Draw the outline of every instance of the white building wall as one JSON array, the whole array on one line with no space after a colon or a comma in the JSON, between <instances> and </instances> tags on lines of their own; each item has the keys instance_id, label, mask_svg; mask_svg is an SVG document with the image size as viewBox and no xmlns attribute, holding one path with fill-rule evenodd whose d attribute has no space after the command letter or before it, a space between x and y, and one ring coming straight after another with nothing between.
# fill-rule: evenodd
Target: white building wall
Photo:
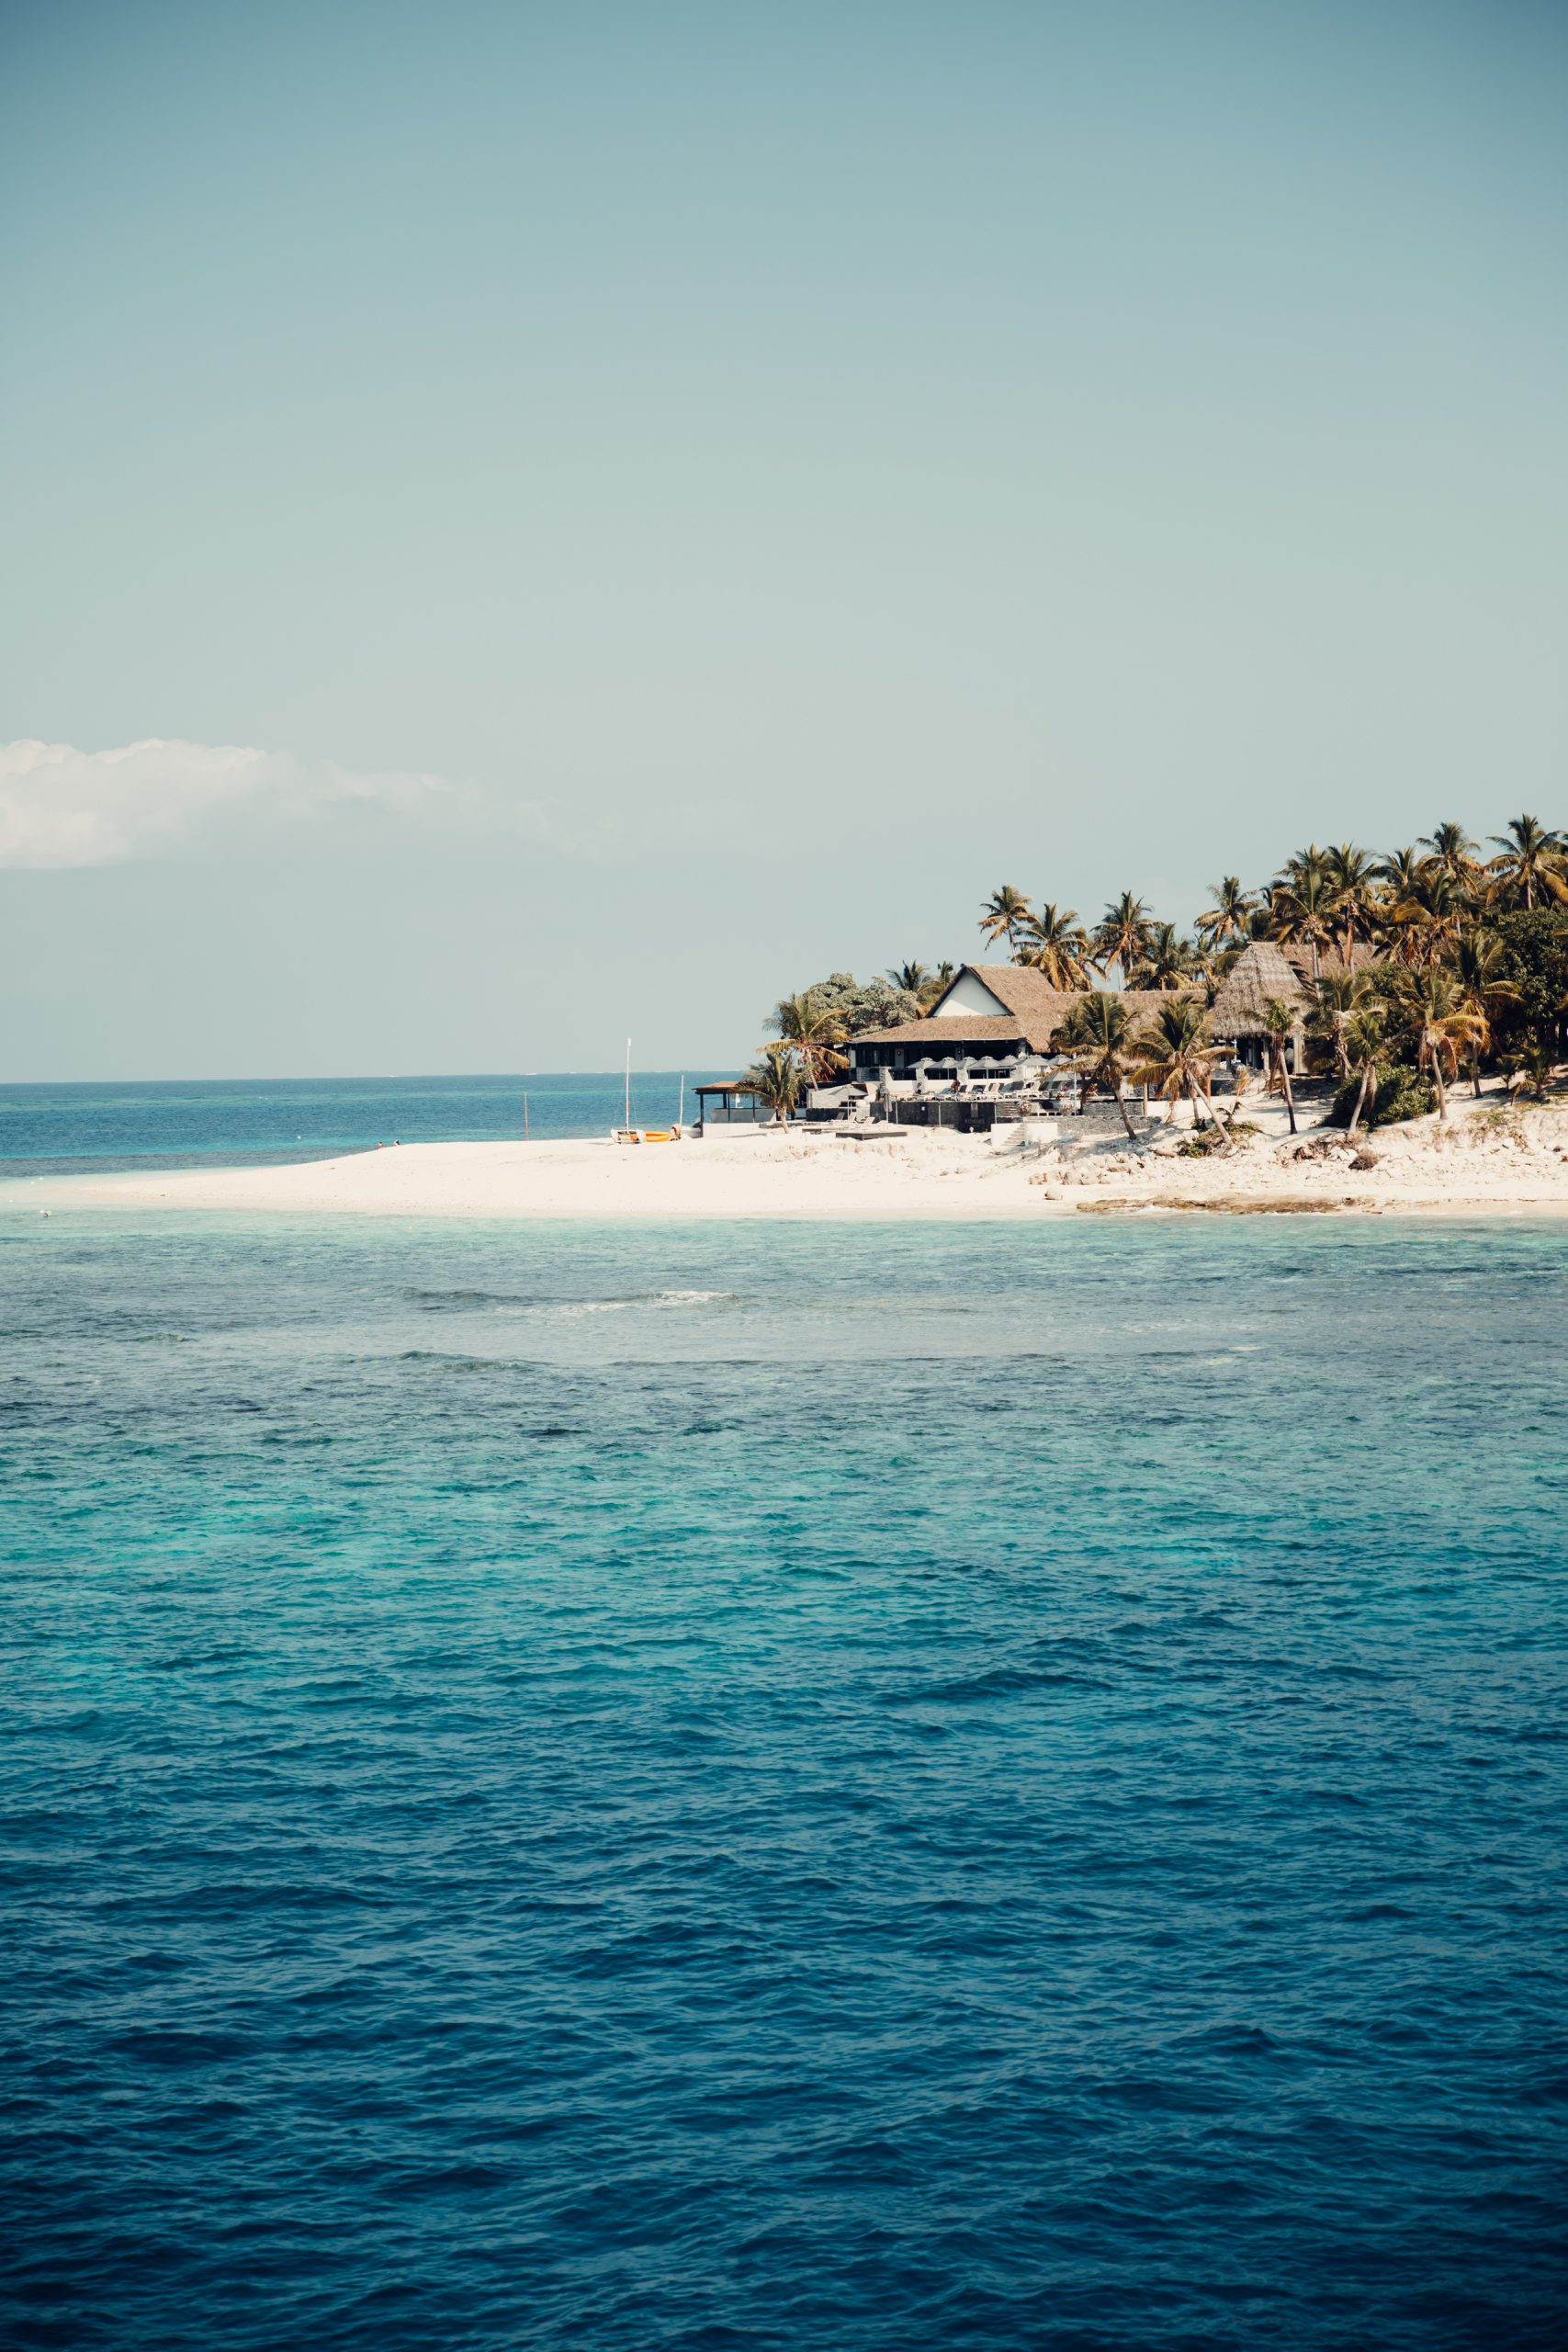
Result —
<instances>
[{"instance_id":1,"label":"white building wall","mask_svg":"<svg viewBox=\"0 0 1568 2352\"><path fill-rule=\"evenodd\" d=\"M959 975L931 1011L929 1018L945 1018L967 1013L989 1016L1007 1015L1009 1009L983 982L972 969L966 969Z\"/></svg>"}]
</instances>

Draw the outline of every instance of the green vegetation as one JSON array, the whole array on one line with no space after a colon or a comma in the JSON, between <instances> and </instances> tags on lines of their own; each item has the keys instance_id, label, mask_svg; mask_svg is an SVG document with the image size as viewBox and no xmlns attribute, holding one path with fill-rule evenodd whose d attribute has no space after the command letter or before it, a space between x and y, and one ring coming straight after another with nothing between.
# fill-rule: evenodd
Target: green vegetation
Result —
<instances>
[{"instance_id":1,"label":"green vegetation","mask_svg":"<svg viewBox=\"0 0 1568 2352\"><path fill-rule=\"evenodd\" d=\"M1219 1155L1234 1145L1246 1142L1260 1133L1255 1123L1235 1120L1223 1126L1216 1120L1215 1124L1195 1130L1177 1146L1177 1157L1204 1159Z\"/></svg>"},{"instance_id":2,"label":"green vegetation","mask_svg":"<svg viewBox=\"0 0 1568 2352\"><path fill-rule=\"evenodd\" d=\"M1143 1057L1132 1074L1136 1081L1174 1102L1184 1095L1191 1103L1194 1127L1200 1125L1200 1103L1205 1104L1211 1121L1216 1119L1212 1101L1211 1072L1217 1050L1208 1040L1204 1012L1192 998L1181 997L1161 1011L1137 1041Z\"/></svg>"},{"instance_id":3,"label":"green vegetation","mask_svg":"<svg viewBox=\"0 0 1568 2352\"><path fill-rule=\"evenodd\" d=\"M1078 1000L1057 1040L1089 1087L1113 1095L1132 1133L1123 1091L1132 1082L1190 1102L1195 1130L1214 1117L1209 1072L1216 1055L1204 1015L1237 957L1254 942L1270 941L1292 951L1308 1001L1306 1011L1270 995L1262 1008L1270 1091L1282 1095L1296 1129L1291 1064L1294 1036L1304 1029L1312 1070L1340 1079L1334 1117L1350 1129L1448 1109L1448 1091L1464 1074L1478 1095L1484 1069L1507 1073L1512 1089L1547 1094L1568 1049L1568 832L1521 813L1484 848L1451 820L1405 846L1379 855L1353 842L1299 850L1260 888L1225 875L1187 936L1128 889L1091 924L1061 899L1033 900L1012 884L993 890L979 914L981 937ZM898 1027L933 1010L956 967L910 959L863 983L840 971L783 1000L768 1023L800 1087L831 1081L848 1066L841 1049L853 1036ZM1170 996L1172 1005L1154 1017L1098 983L1114 973L1121 989Z\"/></svg>"},{"instance_id":4,"label":"green vegetation","mask_svg":"<svg viewBox=\"0 0 1568 2352\"><path fill-rule=\"evenodd\" d=\"M1125 1008L1117 996L1105 992L1092 992L1073 1007L1061 1031L1060 1044L1072 1056L1072 1066L1082 1077L1086 1099L1100 1086L1113 1094L1130 1141L1136 1139L1124 1098L1124 1085L1131 1065L1128 1052L1130 1025Z\"/></svg>"},{"instance_id":5,"label":"green vegetation","mask_svg":"<svg viewBox=\"0 0 1568 2352\"><path fill-rule=\"evenodd\" d=\"M809 1000L818 1012L840 1027L840 1040L902 1023L919 1017L922 1010L921 994L931 994L930 980L918 991L880 975L862 984L850 972L837 972L806 989L795 1001ZM776 1028L782 1004L768 1025Z\"/></svg>"},{"instance_id":6,"label":"green vegetation","mask_svg":"<svg viewBox=\"0 0 1568 2352\"><path fill-rule=\"evenodd\" d=\"M1271 1082L1278 1085L1286 1102L1291 1135L1295 1136L1298 1131L1288 1053L1296 1029L1297 1016L1292 1006L1280 999L1270 997L1265 1001L1262 1010Z\"/></svg>"},{"instance_id":7,"label":"green vegetation","mask_svg":"<svg viewBox=\"0 0 1568 2352\"><path fill-rule=\"evenodd\" d=\"M1561 1033L1568 1008L1568 910L1555 909L1504 914L1495 924L1500 978L1514 992L1512 1004L1504 1008L1500 1025L1506 1045L1517 1050L1526 1038L1544 1046L1553 1033Z\"/></svg>"},{"instance_id":8,"label":"green vegetation","mask_svg":"<svg viewBox=\"0 0 1568 2352\"><path fill-rule=\"evenodd\" d=\"M1325 959L1348 967L1359 947L1415 970L1448 956L1459 940L1481 929L1505 936L1509 923L1532 916L1568 949L1568 833L1522 814L1493 841L1496 854L1488 859L1458 822L1443 822L1416 844L1379 855L1349 842L1327 849L1314 843L1289 857L1271 881L1253 890L1232 874L1212 888L1212 904L1197 916L1190 938L1157 920L1143 899L1124 890L1092 926L1048 899L1037 914L1029 895L1010 885L992 894L980 917L982 936L1005 944L1019 964L1040 963L1043 941L1081 963L1087 975L1117 969L1128 987L1172 989L1219 978L1250 940L1267 939L1303 950L1319 975ZM1554 1008L1560 1013L1568 978L1566 963Z\"/></svg>"},{"instance_id":9,"label":"green vegetation","mask_svg":"<svg viewBox=\"0 0 1568 2352\"><path fill-rule=\"evenodd\" d=\"M1380 1126L1426 1115L1435 1107L1434 1089L1427 1078L1413 1067L1383 1060L1374 1064L1375 1085L1367 1085L1364 1070L1338 1091L1329 1115L1329 1124L1353 1129L1351 1114L1358 1107L1365 1085L1364 1118L1358 1116L1355 1125Z\"/></svg>"},{"instance_id":10,"label":"green vegetation","mask_svg":"<svg viewBox=\"0 0 1568 2352\"><path fill-rule=\"evenodd\" d=\"M772 1110L775 1119L786 1119L796 1105L803 1082L803 1067L790 1045L773 1042L761 1047L758 1058L748 1069L741 1083L745 1091L754 1095Z\"/></svg>"}]
</instances>

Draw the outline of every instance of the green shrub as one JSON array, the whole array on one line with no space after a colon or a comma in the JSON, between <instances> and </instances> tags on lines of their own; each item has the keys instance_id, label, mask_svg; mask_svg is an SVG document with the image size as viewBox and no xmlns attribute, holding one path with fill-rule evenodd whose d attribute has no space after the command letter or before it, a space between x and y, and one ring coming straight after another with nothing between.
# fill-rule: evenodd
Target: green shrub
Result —
<instances>
[{"instance_id":1,"label":"green shrub","mask_svg":"<svg viewBox=\"0 0 1568 2352\"><path fill-rule=\"evenodd\" d=\"M1379 1127L1424 1115L1435 1109L1435 1091L1427 1077L1407 1064L1379 1065L1376 1102L1370 1105L1371 1118L1363 1108L1363 1124ZM1329 1114L1329 1124L1347 1129L1361 1087L1359 1073L1339 1089Z\"/></svg>"},{"instance_id":2,"label":"green shrub","mask_svg":"<svg viewBox=\"0 0 1568 2352\"><path fill-rule=\"evenodd\" d=\"M1177 1148L1178 1156L1191 1158L1205 1158L1222 1153L1229 1148L1239 1148L1260 1132L1255 1123L1237 1121L1231 1128L1222 1128L1217 1123L1198 1130L1181 1142Z\"/></svg>"},{"instance_id":3,"label":"green shrub","mask_svg":"<svg viewBox=\"0 0 1568 2352\"><path fill-rule=\"evenodd\" d=\"M1508 913L1498 920L1495 932L1504 950L1503 971L1519 992L1513 1004L1500 1008L1500 1025L1517 1046L1529 1039L1551 1058L1561 1035L1568 993L1568 909L1552 907Z\"/></svg>"}]
</instances>

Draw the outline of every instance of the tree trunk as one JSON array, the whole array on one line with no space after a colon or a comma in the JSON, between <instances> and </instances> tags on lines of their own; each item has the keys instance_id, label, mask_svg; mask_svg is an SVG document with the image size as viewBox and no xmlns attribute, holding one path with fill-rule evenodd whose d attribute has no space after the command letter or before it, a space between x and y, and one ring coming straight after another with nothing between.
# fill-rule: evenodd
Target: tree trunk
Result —
<instances>
[{"instance_id":1,"label":"tree trunk","mask_svg":"<svg viewBox=\"0 0 1568 2352\"><path fill-rule=\"evenodd\" d=\"M1354 1140L1372 1080L1373 1065L1370 1062L1363 1067L1360 1085L1348 1129L1348 1140Z\"/></svg>"},{"instance_id":2,"label":"tree trunk","mask_svg":"<svg viewBox=\"0 0 1568 2352\"><path fill-rule=\"evenodd\" d=\"M1448 1118L1447 1100L1438 1055L1434 1054L1429 1057L1429 1067L1437 1092L1439 1122L1446 1125Z\"/></svg>"},{"instance_id":3,"label":"tree trunk","mask_svg":"<svg viewBox=\"0 0 1568 2352\"><path fill-rule=\"evenodd\" d=\"M1135 1144L1138 1139L1132 1124L1119 1080L1114 1086L1115 1097L1129 1139Z\"/></svg>"},{"instance_id":4,"label":"tree trunk","mask_svg":"<svg viewBox=\"0 0 1568 2352\"><path fill-rule=\"evenodd\" d=\"M1288 1112L1291 1136L1295 1136L1299 1132L1297 1123L1288 1060L1285 1054L1281 1052L1280 1065L1286 1104Z\"/></svg>"}]
</instances>

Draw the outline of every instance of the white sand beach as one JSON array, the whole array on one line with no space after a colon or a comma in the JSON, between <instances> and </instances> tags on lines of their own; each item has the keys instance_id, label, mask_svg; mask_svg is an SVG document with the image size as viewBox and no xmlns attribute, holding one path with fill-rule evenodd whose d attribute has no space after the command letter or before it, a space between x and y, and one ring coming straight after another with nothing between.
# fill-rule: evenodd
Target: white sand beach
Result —
<instances>
[{"instance_id":1,"label":"white sand beach","mask_svg":"<svg viewBox=\"0 0 1568 2352\"><path fill-rule=\"evenodd\" d=\"M663 1145L618 1146L610 1139L451 1143L389 1147L301 1165L28 1178L0 1184L0 1211L58 1214L85 1209L601 1219L990 1219L1123 1211L1553 1214L1568 1212L1568 1106L1504 1110L1495 1099L1482 1106L1457 1104L1446 1128L1432 1117L1348 1145L1336 1131L1314 1127L1292 1141L1276 1113L1267 1132L1215 1159L1186 1159L1176 1148L1185 1127L1136 1152L1113 1136L1080 1144L1065 1120L1059 1145L1019 1133L1004 1143L903 1129L859 1141L829 1128L759 1129Z\"/></svg>"}]
</instances>

